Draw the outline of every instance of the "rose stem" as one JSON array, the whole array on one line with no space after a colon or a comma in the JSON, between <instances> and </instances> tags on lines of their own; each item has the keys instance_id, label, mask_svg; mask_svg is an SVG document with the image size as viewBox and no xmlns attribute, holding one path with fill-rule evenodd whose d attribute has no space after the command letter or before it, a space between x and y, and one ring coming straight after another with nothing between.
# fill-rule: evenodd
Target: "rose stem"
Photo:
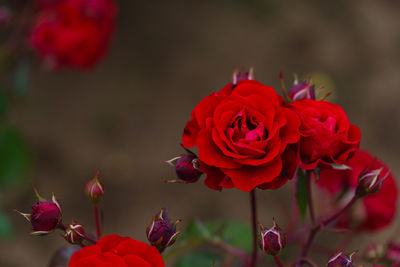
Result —
<instances>
[{"instance_id":1,"label":"rose stem","mask_svg":"<svg viewBox=\"0 0 400 267\"><path fill-rule=\"evenodd\" d=\"M98 206L96 205L94 205L94 216L96 227L96 235L97 239L100 239L101 235L101 231L100 226L99 217Z\"/></svg>"},{"instance_id":2,"label":"rose stem","mask_svg":"<svg viewBox=\"0 0 400 267\"><path fill-rule=\"evenodd\" d=\"M323 221L319 224L311 229L308 239L305 246L303 248L302 252L301 257L304 258L306 257L316 234L325 226L330 224L331 223L335 220L354 204L358 198L355 194L352 199L340 210L339 211Z\"/></svg>"},{"instance_id":3,"label":"rose stem","mask_svg":"<svg viewBox=\"0 0 400 267\"><path fill-rule=\"evenodd\" d=\"M280 267L284 267L284 266L281 260L280 259L279 255L274 255L273 257L277 266Z\"/></svg>"},{"instance_id":4,"label":"rose stem","mask_svg":"<svg viewBox=\"0 0 400 267\"><path fill-rule=\"evenodd\" d=\"M307 201L309 206L309 210L311 221L313 226L315 226L315 215L313 202L312 193L311 177L312 175L311 171L309 171L307 170L305 175L306 181L307 197Z\"/></svg>"},{"instance_id":5,"label":"rose stem","mask_svg":"<svg viewBox=\"0 0 400 267\"><path fill-rule=\"evenodd\" d=\"M250 192L251 212L251 219L253 238L253 248L251 257L249 267L254 267L256 263L257 257L257 213L256 200L256 196L255 189L254 189Z\"/></svg>"}]
</instances>

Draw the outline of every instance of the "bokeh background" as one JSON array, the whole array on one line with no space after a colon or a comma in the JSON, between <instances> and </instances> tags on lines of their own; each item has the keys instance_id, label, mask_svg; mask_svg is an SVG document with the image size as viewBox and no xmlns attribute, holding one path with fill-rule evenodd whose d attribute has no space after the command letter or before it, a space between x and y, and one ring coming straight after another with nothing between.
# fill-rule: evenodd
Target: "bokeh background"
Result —
<instances>
[{"instance_id":1,"label":"bokeh background","mask_svg":"<svg viewBox=\"0 0 400 267\"><path fill-rule=\"evenodd\" d=\"M181 218L186 222L195 217L210 219L221 217L236 219L247 223L249 219L248 194L237 190L213 191L198 183L184 186L163 183L163 179L175 177L173 169L161 161L182 153L179 143L183 128L197 102L230 81L233 66L254 67L256 78L263 83L279 89L279 71L284 71L287 84L291 84L293 72L305 77L313 75L324 81L327 87L335 89L334 101L343 106L352 122L361 128L363 135L362 144L389 164L396 176L400 177L399 153L400 149L400 109L398 105L400 96L400 2L386 0L338 1L280 1L252 0L152 1L121 0L115 37L107 57L95 70L84 73L70 70L46 71L36 60L31 64L30 87L25 97L13 99L9 106L9 121L20 130L30 146L33 163L28 177L45 197L54 191L61 202L67 223L72 217L93 230L91 207L83 193L83 186L92 176L94 171L99 170L107 191L102 202L105 215L105 232L130 236L145 241L145 229L152 217L162 206L169 205L172 218ZM1 209L7 212L14 226L14 237L0 241L0 267L46 267L53 252L65 243L57 234L39 238L27 235L30 226L12 210L27 211L35 199L28 182L1 192ZM284 223L288 220L291 188L290 183L281 190L259 192L260 221L269 224L272 215ZM362 249L366 245L365 234L351 246ZM395 224L374 240L394 235Z\"/></svg>"}]
</instances>

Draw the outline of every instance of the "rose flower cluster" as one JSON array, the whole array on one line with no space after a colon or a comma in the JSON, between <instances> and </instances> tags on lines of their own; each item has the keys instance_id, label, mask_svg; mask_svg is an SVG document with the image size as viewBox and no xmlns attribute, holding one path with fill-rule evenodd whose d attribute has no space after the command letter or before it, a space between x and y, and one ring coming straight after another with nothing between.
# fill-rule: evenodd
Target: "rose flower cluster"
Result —
<instances>
[{"instance_id":1,"label":"rose flower cluster","mask_svg":"<svg viewBox=\"0 0 400 267\"><path fill-rule=\"evenodd\" d=\"M102 59L106 52L114 31L117 8L115 0L37 0L36 4L38 12L35 19L32 31L29 38L30 45L42 59L46 67L50 68L71 67L82 69L90 69Z\"/></svg>"},{"instance_id":2,"label":"rose flower cluster","mask_svg":"<svg viewBox=\"0 0 400 267\"><path fill-rule=\"evenodd\" d=\"M281 75L282 97L272 88L254 80L253 72L245 73L235 70L232 82L201 100L191 113L191 118L183 129L182 144L185 153L168 161L175 169L177 178L165 182L188 184L196 183L204 175L204 185L219 192L224 189L235 188L250 194L250 204L252 232L252 249L250 253L230 245L219 233L224 231L223 227L217 227L215 237L206 224L199 222L188 231L193 233L194 228L200 229L193 240L184 239L172 254L176 254L202 242L217 246L229 256L220 266L235 266L254 267L267 255L272 256L277 266L317 266L309 256L316 236L325 229L340 230L346 229L355 233L382 230L391 224L396 214L398 194L396 181L388 166L369 152L360 148L361 130L350 122L346 112L338 105L325 100L330 94L321 95L321 89L312 84L312 80L295 82L287 91ZM148 244L126 237L115 235L103 236L99 212L99 203L104 192L104 187L97 174L85 187L85 192L92 203L96 225L96 234L91 234L80 224L74 220L68 225L64 224L60 204L53 194L52 201L45 200L35 191L39 201L33 205L30 214L21 213L31 224L34 235L45 235L57 229L62 231L66 242L82 246L71 254L67 262L69 267L112 266L131 267L135 266L164 267L164 251L176 242L179 236L188 233L179 231L176 226L182 220L170 221L167 207L157 213L146 229ZM272 228L265 227L257 220L256 190L277 190L286 184L293 180L295 206L287 232L277 224L274 218ZM364 255L377 266L377 262L400 264L400 245L393 239L384 245L371 244ZM332 248L330 258L326 258L326 267L352 267L356 252L347 252ZM282 263L280 253L289 243L301 243L300 256L286 255L286 259L293 262ZM54 10L68 4L85 2L81 0L61 1L40 1L41 8ZM305 221L304 216L309 211L310 222L297 231L293 225ZM210 261L208 266L219 266L216 262ZM304 220L298 220L299 213ZM260 247L263 254L257 254Z\"/></svg>"}]
</instances>

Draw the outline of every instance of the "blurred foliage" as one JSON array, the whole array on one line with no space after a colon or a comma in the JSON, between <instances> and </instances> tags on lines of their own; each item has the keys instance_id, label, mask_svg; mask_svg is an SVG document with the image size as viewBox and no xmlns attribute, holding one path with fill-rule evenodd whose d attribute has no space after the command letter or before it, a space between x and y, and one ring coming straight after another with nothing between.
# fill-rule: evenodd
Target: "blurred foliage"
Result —
<instances>
[{"instance_id":1,"label":"blurred foliage","mask_svg":"<svg viewBox=\"0 0 400 267\"><path fill-rule=\"evenodd\" d=\"M7 239L11 237L13 233L13 230L12 225L8 218L7 219L6 215L0 212L0 239Z\"/></svg>"},{"instance_id":2,"label":"blurred foliage","mask_svg":"<svg viewBox=\"0 0 400 267\"><path fill-rule=\"evenodd\" d=\"M214 253L206 251L201 251L197 252L194 252L183 256L175 263L174 267L188 267L186 266L194 267L205 267L209 266L210 267L214 266L216 267L220 266L220 260L218 255Z\"/></svg>"},{"instance_id":3,"label":"blurred foliage","mask_svg":"<svg viewBox=\"0 0 400 267\"><path fill-rule=\"evenodd\" d=\"M177 244L167 255L176 254L180 253L187 249L195 247L205 243L220 246L224 243L235 248L241 249L245 252L250 253L252 246L252 232L249 226L240 222L231 220L220 220L203 222L199 220L193 220L188 224L183 233L181 238L179 238ZM212 266L212 263L215 259L215 266L218 266L219 260L220 258L216 255L208 252L200 251L196 251L184 255L178 260L175 266Z\"/></svg>"},{"instance_id":4,"label":"blurred foliage","mask_svg":"<svg viewBox=\"0 0 400 267\"><path fill-rule=\"evenodd\" d=\"M17 129L8 126L0 126L0 187L3 188L7 186L13 185L18 182L25 178L30 165L30 159L28 147L26 143Z\"/></svg>"}]
</instances>

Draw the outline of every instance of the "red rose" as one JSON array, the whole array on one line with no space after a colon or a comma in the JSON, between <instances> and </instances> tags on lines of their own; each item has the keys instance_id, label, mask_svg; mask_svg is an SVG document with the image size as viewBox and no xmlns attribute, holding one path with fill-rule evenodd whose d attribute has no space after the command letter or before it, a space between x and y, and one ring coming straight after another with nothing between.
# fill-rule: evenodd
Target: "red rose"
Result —
<instances>
[{"instance_id":1,"label":"red rose","mask_svg":"<svg viewBox=\"0 0 400 267\"><path fill-rule=\"evenodd\" d=\"M164 262L160 254L156 248L145 243L126 237L121 237L117 235L108 235L99 240L97 244L85 247L73 254L68 265L70 267L134 267L140 266L147 267L164 267Z\"/></svg>"},{"instance_id":2,"label":"red rose","mask_svg":"<svg viewBox=\"0 0 400 267\"><path fill-rule=\"evenodd\" d=\"M296 109L302 121L301 129L301 138L298 147L298 154L299 166L304 169L310 170L320 166L328 166L333 163L341 165L348 159L353 152L358 150L359 145L361 138L361 133L358 127L351 124L350 123L344 110L339 106L326 101L307 100L293 101L292 104Z\"/></svg>"},{"instance_id":3,"label":"red rose","mask_svg":"<svg viewBox=\"0 0 400 267\"><path fill-rule=\"evenodd\" d=\"M359 230L377 230L388 226L392 221L396 212L396 206L398 194L397 186L394 178L391 173L383 182L382 186L378 192L368 195L360 200L359 205L356 203L357 212L349 212L347 217L342 217L339 223L343 226L349 226L349 224L356 224L355 228ZM378 178L381 178L388 173L389 168L366 151L358 151L345 164L351 168L351 170L338 170L330 168L323 168L320 173L320 177L317 184L328 191L333 195L341 193L346 189L350 195L354 194L355 190L358 185L359 176L365 169L374 170L383 168Z\"/></svg>"},{"instance_id":4,"label":"red rose","mask_svg":"<svg viewBox=\"0 0 400 267\"><path fill-rule=\"evenodd\" d=\"M188 147L198 146L201 171L207 174L205 184L212 189L230 188L235 187L244 191L250 191L256 187L264 189L269 188L275 189L281 186L289 179L293 177L297 164L295 154L288 145L296 143L299 139L299 131L300 121L296 113L286 106L281 97L276 94L273 88L263 85L257 81L243 80L234 85L229 84L217 93L212 94L202 100L194 109L191 115L192 119L186 125L183 135L183 146Z\"/></svg>"},{"instance_id":5,"label":"red rose","mask_svg":"<svg viewBox=\"0 0 400 267\"><path fill-rule=\"evenodd\" d=\"M106 51L114 29L116 10L116 4L114 0L64 0L56 3L40 11L36 19L33 30L29 39L31 45L48 66L54 68L65 66L70 66L84 69L91 68L102 59Z\"/></svg>"}]
</instances>

